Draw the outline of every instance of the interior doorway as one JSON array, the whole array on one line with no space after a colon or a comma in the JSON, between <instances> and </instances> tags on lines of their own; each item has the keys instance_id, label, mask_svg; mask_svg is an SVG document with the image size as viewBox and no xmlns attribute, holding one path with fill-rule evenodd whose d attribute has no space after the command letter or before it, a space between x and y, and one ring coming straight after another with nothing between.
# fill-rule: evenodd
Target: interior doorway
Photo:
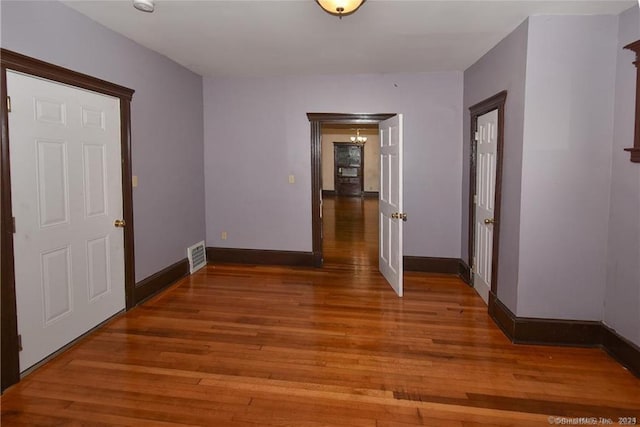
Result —
<instances>
[{"instance_id":1,"label":"interior doorway","mask_svg":"<svg viewBox=\"0 0 640 427\"><path fill-rule=\"evenodd\" d=\"M322 177L322 154L321 149L322 125L338 123L347 124L378 124L380 140L380 193L378 209L379 231L379 270L399 297L403 297L403 222L407 220L407 215L403 210L403 117L401 113L381 114L306 113L310 122L311 162L311 182L312 254L314 266L319 267L323 266Z\"/></svg>"},{"instance_id":2,"label":"interior doorway","mask_svg":"<svg viewBox=\"0 0 640 427\"><path fill-rule=\"evenodd\" d=\"M379 173L379 133L377 124L339 123L341 124L323 124L321 128L322 212L322 227L323 233L322 246L324 265L378 270L378 202L380 178Z\"/></svg>"},{"instance_id":3,"label":"interior doorway","mask_svg":"<svg viewBox=\"0 0 640 427\"><path fill-rule=\"evenodd\" d=\"M358 125L377 125L377 123L395 116L393 113L371 114L333 113L306 113L310 122L311 160L311 188L312 244L313 265L316 267L322 267L324 262L323 251L323 227L322 168L322 125L346 125L350 127Z\"/></svg>"},{"instance_id":4,"label":"interior doorway","mask_svg":"<svg viewBox=\"0 0 640 427\"><path fill-rule=\"evenodd\" d=\"M322 126L328 124L357 125L372 124L376 124L396 115L392 113L374 114L330 113L306 113L310 123L311 165L311 205L312 235L312 246L313 266L322 268L323 260L322 195Z\"/></svg>"},{"instance_id":5,"label":"interior doorway","mask_svg":"<svg viewBox=\"0 0 640 427\"><path fill-rule=\"evenodd\" d=\"M497 297L498 281L499 240L501 209L502 167L504 140L505 107L507 95L505 90L483 101L470 107L470 133L471 157L469 175L469 264L472 270L471 284L488 305L490 313Z\"/></svg>"},{"instance_id":6,"label":"interior doorway","mask_svg":"<svg viewBox=\"0 0 640 427\"><path fill-rule=\"evenodd\" d=\"M322 124L321 130L322 192L324 196L337 195L344 195L362 197L378 197L380 185L380 145L378 124L348 124Z\"/></svg>"}]
</instances>

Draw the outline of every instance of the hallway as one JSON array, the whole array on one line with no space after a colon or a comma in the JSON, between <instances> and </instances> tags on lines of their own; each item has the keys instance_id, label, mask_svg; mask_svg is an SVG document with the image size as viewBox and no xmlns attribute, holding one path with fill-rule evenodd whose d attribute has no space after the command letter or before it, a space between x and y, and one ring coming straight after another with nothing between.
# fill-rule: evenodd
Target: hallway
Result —
<instances>
[{"instance_id":1,"label":"hallway","mask_svg":"<svg viewBox=\"0 0 640 427\"><path fill-rule=\"evenodd\" d=\"M370 268L374 270L378 270L378 198L371 198L326 196L323 199L323 253L325 266L350 266L355 269Z\"/></svg>"}]
</instances>

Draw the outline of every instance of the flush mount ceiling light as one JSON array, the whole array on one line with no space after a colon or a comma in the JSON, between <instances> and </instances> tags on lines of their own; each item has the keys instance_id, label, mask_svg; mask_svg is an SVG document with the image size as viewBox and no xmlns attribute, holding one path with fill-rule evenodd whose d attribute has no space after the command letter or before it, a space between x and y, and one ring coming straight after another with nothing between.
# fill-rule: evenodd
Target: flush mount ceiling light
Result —
<instances>
[{"instance_id":1,"label":"flush mount ceiling light","mask_svg":"<svg viewBox=\"0 0 640 427\"><path fill-rule=\"evenodd\" d=\"M327 13L338 16L341 20L343 16L349 15L355 12L366 0L315 0Z\"/></svg>"},{"instance_id":2,"label":"flush mount ceiling light","mask_svg":"<svg viewBox=\"0 0 640 427\"><path fill-rule=\"evenodd\" d=\"M154 0L133 0L133 5L136 9L144 12L148 12L150 13L154 11Z\"/></svg>"}]
</instances>

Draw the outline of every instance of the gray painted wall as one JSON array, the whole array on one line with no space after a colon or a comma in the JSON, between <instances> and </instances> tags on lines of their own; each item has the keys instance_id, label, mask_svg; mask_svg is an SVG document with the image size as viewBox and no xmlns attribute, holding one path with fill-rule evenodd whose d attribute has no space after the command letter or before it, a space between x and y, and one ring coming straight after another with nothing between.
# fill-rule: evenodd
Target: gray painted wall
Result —
<instances>
[{"instance_id":1,"label":"gray painted wall","mask_svg":"<svg viewBox=\"0 0 640 427\"><path fill-rule=\"evenodd\" d=\"M523 317L592 320L601 320L605 288L611 168L611 151L618 16L535 16L530 18L527 57L521 216L520 221L520 248L517 315Z\"/></svg>"},{"instance_id":2,"label":"gray painted wall","mask_svg":"<svg viewBox=\"0 0 640 427\"><path fill-rule=\"evenodd\" d=\"M519 27L464 72L464 117L462 125L464 131L463 144L462 197L462 225L461 240L463 260L468 260L469 180L470 136L470 120L469 107L490 97L504 90L508 91L505 109L505 141L504 145L500 239L498 282L498 297L512 312L516 311L519 252L521 171L522 159L525 85L528 21L524 21Z\"/></svg>"},{"instance_id":3,"label":"gray painted wall","mask_svg":"<svg viewBox=\"0 0 640 427\"><path fill-rule=\"evenodd\" d=\"M404 199L408 220L405 224L404 250L406 255L450 257L458 258L460 254L462 131L459 126L462 119L462 72L445 73L244 78L204 79L205 158L207 245L219 247L311 251L310 125L306 116L306 112L335 112L404 113ZM287 178L290 173L296 177L296 184L288 184ZM221 231L228 231L228 241L221 240Z\"/></svg>"},{"instance_id":4,"label":"gray painted wall","mask_svg":"<svg viewBox=\"0 0 640 427\"><path fill-rule=\"evenodd\" d=\"M615 113L612 158L611 198L610 201L607 275L604 314L604 323L636 344L640 346L640 165L629 162L629 154L622 149L632 146L634 125L636 70L632 63L635 59L634 52L621 49L629 43L640 39L640 15L638 6L620 14L617 53L617 68L615 94Z\"/></svg>"},{"instance_id":5,"label":"gray painted wall","mask_svg":"<svg viewBox=\"0 0 640 427\"><path fill-rule=\"evenodd\" d=\"M132 105L132 156L133 174L139 176L139 186L133 190L135 233L136 281L144 278L185 257L185 247L204 239L204 203L202 78L159 54L145 48L124 37L113 32L58 2L8 1L2 0L1 5L1 47L128 87L135 90Z\"/></svg>"},{"instance_id":6,"label":"gray painted wall","mask_svg":"<svg viewBox=\"0 0 640 427\"><path fill-rule=\"evenodd\" d=\"M467 211L469 117L467 107L505 89L509 91L506 108L504 192L498 297L520 317L601 320L635 343L640 344L640 171L623 150L632 144L634 115L635 69L631 64L634 58L631 52L622 50L622 46L640 38L640 19L637 6L618 16L533 16L464 73L464 132L462 255L467 256Z\"/></svg>"}]
</instances>

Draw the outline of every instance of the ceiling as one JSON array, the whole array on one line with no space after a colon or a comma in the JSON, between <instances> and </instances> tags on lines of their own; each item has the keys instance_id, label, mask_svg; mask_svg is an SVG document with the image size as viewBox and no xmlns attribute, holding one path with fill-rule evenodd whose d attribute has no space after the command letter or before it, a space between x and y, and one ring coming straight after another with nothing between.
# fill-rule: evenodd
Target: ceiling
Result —
<instances>
[{"instance_id":1,"label":"ceiling","mask_svg":"<svg viewBox=\"0 0 640 427\"><path fill-rule=\"evenodd\" d=\"M339 19L326 13L312 0L199 0L157 0L154 14L135 11L130 0L76 1L64 3L105 26L139 43L168 57L202 76L251 76L262 75L384 73L465 70L514 29L530 14L617 14L636 4L636 0L509 1L462 0L368 0L355 14Z\"/></svg>"}]
</instances>

